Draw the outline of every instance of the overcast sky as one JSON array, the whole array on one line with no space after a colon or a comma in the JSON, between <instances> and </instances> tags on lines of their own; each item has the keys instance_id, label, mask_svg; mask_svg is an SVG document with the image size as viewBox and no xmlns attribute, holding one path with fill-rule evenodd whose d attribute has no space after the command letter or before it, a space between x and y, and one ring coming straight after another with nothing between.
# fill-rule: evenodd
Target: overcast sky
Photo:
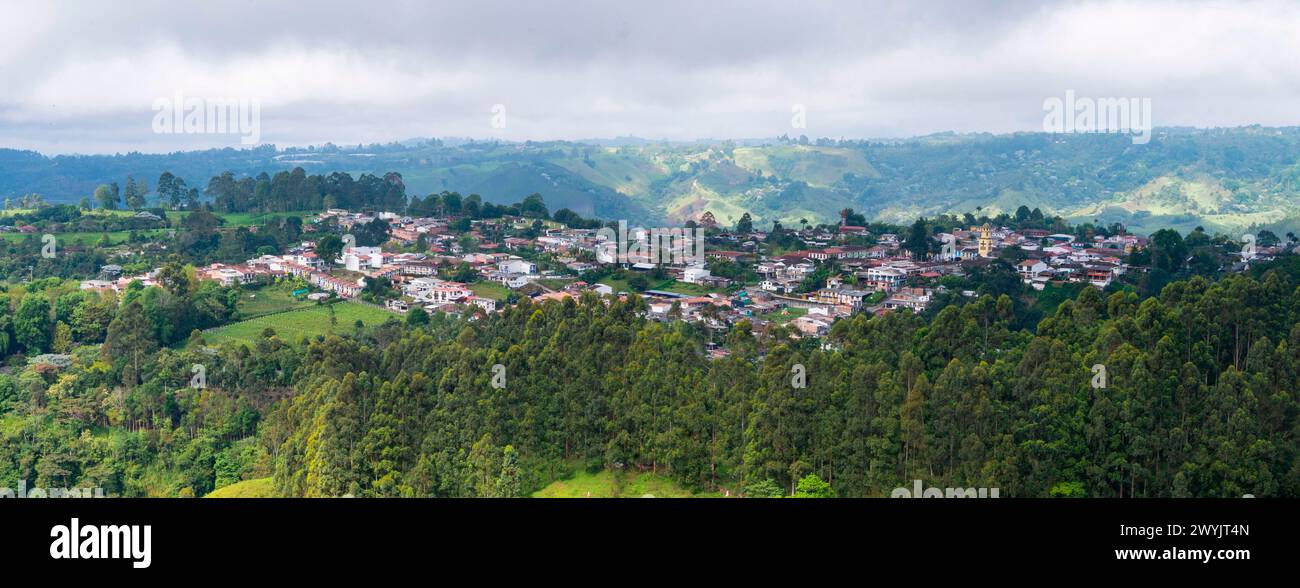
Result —
<instances>
[{"instance_id":1,"label":"overcast sky","mask_svg":"<svg viewBox=\"0 0 1300 588\"><path fill-rule=\"evenodd\" d=\"M575 139L629 136L676 139L774 137L782 134L855 138L908 136L939 132L1042 130L1044 100L1073 89L1078 96L1150 98L1156 126L1297 125L1300 112L1300 3L1282 0L1250 2L893 2L723 1L574 2L222 1L188 7L172 0L130 2L7 0L0 11L0 146L54 153L151 152L242 145L238 135L158 134L153 131L155 101L175 97L256 99L260 106L260 141L278 145L353 144L438 136L521 139ZM806 129L792 128L792 107L806 108ZM493 128L493 105L505 107L504 128Z\"/></svg>"}]
</instances>

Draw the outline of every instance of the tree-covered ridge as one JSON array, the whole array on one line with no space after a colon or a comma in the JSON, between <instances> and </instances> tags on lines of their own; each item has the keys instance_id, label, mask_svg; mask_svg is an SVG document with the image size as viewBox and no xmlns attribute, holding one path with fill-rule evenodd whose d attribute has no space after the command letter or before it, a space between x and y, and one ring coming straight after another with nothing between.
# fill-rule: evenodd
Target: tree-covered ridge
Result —
<instances>
[{"instance_id":1,"label":"tree-covered ridge","mask_svg":"<svg viewBox=\"0 0 1300 588\"><path fill-rule=\"evenodd\" d=\"M206 198L227 193L225 210L300 210L332 196L342 208L361 190L377 195L366 204L378 207L395 171L409 194L427 194L449 190L479 194L485 202L503 204L539 192L553 207L573 210L585 216L648 222L697 220L706 210L729 226L747 212L762 223L835 222L839 209L854 208L871 220L900 223L936 214L1009 213L1022 204L1075 221L1121 222L1140 234L1171 227L1186 232L1197 226L1228 233L1264 227L1280 234L1300 227L1295 195L1300 191L1300 129L1246 127L1233 129L1157 129L1151 143L1134 146L1129 137L1115 134L942 134L903 140L845 140L790 138L746 141L656 142L476 142L449 144L436 141L342 147L228 149L181 153L45 157L35 153L0 149L0 195L16 199L35 193L52 202L76 202L125 177L154 178L166 173L180 182L158 181L160 200L179 203L202 196L193 188L208 188ZM340 169L359 177L349 185L332 179Z\"/></svg>"},{"instance_id":2,"label":"tree-covered ridge","mask_svg":"<svg viewBox=\"0 0 1300 588\"><path fill-rule=\"evenodd\" d=\"M840 496L882 496L919 478L929 487L997 487L1003 496L1298 496L1296 387L1300 366L1300 268L1289 258L1244 275L1173 282L1152 298L1086 289L1035 324L1017 321L1011 297L989 295L947 306L930 318L903 312L839 320L826 340L795 340L781 327L760 336L741 324L725 336L731 356L708 360L704 325L646 320L644 300L595 296L510 307L494 317L468 322L437 315L426 323L341 326L314 340L287 341L269 330L248 344L206 345L201 334L178 331L228 315L234 290L195 285L172 267L160 278L165 287L133 288L120 301L37 283L0 314L5 345L28 351L28 364L0 373L0 484L103 488L113 495L200 495L241 480L271 477L278 493L290 496L525 496L577 468L654 471L693 489L760 495L823 494L818 478ZM64 316L50 341L34 320ZM498 364L504 368L504 387L493 386ZM1105 368L1105 386L1095 387L1098 364ZM797 372L805 373L806 388L794 386Z\"/></svg>"},{"instance_id":3,"label":"tree-covered ridge","mask_svg":"<svg viewBox=\"0 0 1300 588\"><path fill-rule=\"evenodd\" d=\"M831 351L800 342L762 342L741 331L731 333L732 358L706 360L691 325L648 322L638 319L639 300L524 304L446 341L422 332L409 333L383 347L336 339L312 345L297 394L270 417L286 438L277 447L276 488L289 496L495 495L504 445L519 453L524 488L541 487L571 463L654 470L696 487L740 490L773 482L787 491L809 472L829 482L840 496L882 496L916 478L931 486L999 487L1003 496L1295 496L1300 490L1300 470L1296 466L1296 377L1300 291L1279 272L1258 279L1235 275L1215 284L1199 278L1169 285L1160 296L1140 302L1130 293L1103 297L1092 288L1064 304L1034 332L1010 331L1009 300L987 297L963 307L948 307L929 323L907 313L837 322ZM508 383L500 391L490 385L493 364L508 366ZM794 365L806 368L807 388L791 387ZM1094 364L1106 366L1106 387L1093 388Z\"/></svg>"},{"instance_id":4,"label":"tree-covered ridge","mask_svg":"<svg viewBox=\"0 0 1300 588\"><path fill-rule=\"evenodd\" d=\"M355 208L371 207L381 210L404 210L407 201L401 174L390 172L382 175L362 174L354 180L350 174L337 172L326 175L307 175L301 167L276 173L273 177L265 172L253 177L237 178L230 170L211 178L204 192L213 199L213 209L223 212L279 212L336 208Z\"/></svg>"}]
</instances>

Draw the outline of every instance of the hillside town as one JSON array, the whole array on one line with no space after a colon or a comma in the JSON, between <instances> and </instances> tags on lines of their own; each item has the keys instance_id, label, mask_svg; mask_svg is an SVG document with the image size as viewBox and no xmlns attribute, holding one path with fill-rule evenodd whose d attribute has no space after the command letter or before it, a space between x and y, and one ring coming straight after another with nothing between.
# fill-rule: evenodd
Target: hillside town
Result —
<instances>
[{"instance_id":1,"label":"hillside town","mask_svg":"<svg viewBox=\"0 0 1300 588\"><path fill-rule=\"evenodd\" d=\"M323 254L318 240L305 240L280 254L264 254L237 264L215 263L196 269L197 277L227 286L264 284L297 279L307 286L298 292L309 300L356 299L369 289L376 294L367 300L400 314L415 309L471 318L529 298L538 301L576 298L585 293L644 297L650 319L692 321L711 329L725 329L743 320L762 331L772 324L786 324L795 338L824 336L836 320L859 313L924 312L939 295L976 296L975 290L949 288L947 277L961 278L1000 259L1011 264L1022 283L1036 291L1069 284L1087 284L1103 290L1129 273L1148 270L1125 262L1129 255L1148 246L1148 237L1126 234L1099 235L1090 240L1036 229L1014 229L986 224L929 235L935 253L917 257L896 233L878 233L846 223L787 230L805 247L786 252L768 244L769 233L758 230L721 229L708 212L674 240L663 240L641 228L624 235L605 229L571 228L560 223L514 216L456 223L454 219L332 209L310 218L306 233L324 236L329 228L347 232L382 221L387 237L377 245L359 246L351 232L343 234L344 246L334 255ZM82 289L124 290L134 280L152 286L158 270L126 277L118 266L108 265L97 279L82 282ZM1242 265L1287 251L1284 246L1260 247ZM680 255L693 248L699 255Z\"/></svg>"}]
</instances>

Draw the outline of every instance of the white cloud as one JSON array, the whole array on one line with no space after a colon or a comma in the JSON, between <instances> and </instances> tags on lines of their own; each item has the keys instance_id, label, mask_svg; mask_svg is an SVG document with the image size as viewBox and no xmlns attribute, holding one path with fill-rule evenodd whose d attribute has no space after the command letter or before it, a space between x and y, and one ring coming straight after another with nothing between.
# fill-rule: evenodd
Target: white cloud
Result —
<instances>
[{"instance_id":1,"label":"white cloud","mask_svg":"<svg viewBox=\"0 0 1300 588\"><path fill-rule=\"evenodd\" d=\"M56 152L135 149L151 151L238 144L238 137L156 136L149 129L153 99L181 90L192 97L254 97L262 102L262 139L279 144L382 142L420 136L468 136L519 139L584 138L633 134L649 138L756 137L788 133L792 103L808 107L808 136L859 137L909 135L948 130L1001 132L1041 128L1043 99L1073 89L1082 96L1151 97L1157 125L1227 126L1249 124L1294 125L1300 86L1300 6L1279 0L1246 2L1090 2L1038 5L953 3L922 8L887 2L863 6L767 4L708 5L669 1L646 7L581 1L564 6L471 2L454 8L374 2L355 10L333 2L275 5L258 14L206 6L181 10L166 2L134 3L130 9L98 3L59 8L26 2L7 8L0 35L0 145ZM490 107L498 102L508 107L508 127L492 130Z\"/></svg>"}]
</instances>

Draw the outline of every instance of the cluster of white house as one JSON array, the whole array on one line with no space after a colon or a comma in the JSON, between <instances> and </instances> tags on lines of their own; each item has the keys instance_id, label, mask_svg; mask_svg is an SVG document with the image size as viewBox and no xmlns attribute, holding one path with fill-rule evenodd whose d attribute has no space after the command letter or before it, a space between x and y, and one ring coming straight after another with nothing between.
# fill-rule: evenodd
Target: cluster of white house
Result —
<instances>
[{"instance_id":1,"label":"cluster of white house","mask_svg":"<svg viewBox=\"0 0 1300 588\"><path fill-rule=\"evenodd\" d=\"M489 312L494 312L497 308L497 301L491 298L476 296L465 284L443 280L433 277L418 277L407 281L402 287L402 294L429 310L446 310L447 305L472 305ZM406 310L400 304L395 303L388 305L396 310Z\"/></svg>"},{"instance_id":2,"label":"cluster of white house","mask_svg":"<svg viewBox=\"0 0 1300 588\"><path fill-rule=\"evenodd\" d=\"M368 279L381 277L389 279L413 303L440 310L446 305L472 305L490 312L497 309L497 301L476 295L464 284L436 278L438 267L461 262L468 263L487 278L515 287L537 278L535 264L507 254L467 254L463 256L431 258L423 254L385 252L376 247L346 247L334 263L350 272L348 277L326 272L327 264L314 252L312 243L306 243L289 254L261 256L236 265L212 264L198 270L198 277L228 285L257 283L280 277L290 276L301 278L313 287L346 298L356 297L365 287ZM387 301L390 309L405 311L411 306L404 300Z\"/></svg>"},{"instance_id":3,"label":"cluster of white house","mask_svg":"<svg viewBox=\"0 0 1300 588\"><path fill-rule=\"evenodd\" d=\"M986 264L1008 246L1020 249L1016 269L1025 282L1040 290L1052 281L1084 281L1103 288L1126 271L1120 255L1146 244L1144 238L1128 235L1100 237L1083 244L1070 235L984 226L938 234L939 253L919 260L902 250L896 234L879 235L871 247L843 244L848 236L868 233L864 227L840 226L838 232L822 228L800 230L800 238L811 248L767 259L756 252L766 233L721 232L709 239L736 249L703 251L702 236L686 232L659 244L668 247L652 260L643 246L624 251L617 246L643 234L609 236L609 229L548 228L535 238L505 237L498 243L486 243L483 234L508 233L509 227L533 226L530 219L475 220L469 236L479 237L479 252L462 251L460 236L445 219L405 217L391 213L361 214L332 209L320 216L346 229L381 219L389 223L389 238L402 245L422 240L428 253L393 253L377 247L346 246L335 260L320 259L312 242L305 242L283 255L265 255L236 265L215 264L199 269L199 277L228 285L253 283L283 276L297 276L318 289L346 298L358 296L370 279L387 278L403 295L385 302L389 308L404 312L414 305L445 312L477 307L491 313L499 308L497 300L476 295L467 284L438 278L438 268L467 264L482 280L518 290L542 278L535 263L498 249L545 251L576 274L603 264L617 264L634 271L662 271L682 282L714 288L730 287L732 280L712 274L699 257L751 265L761 279L758 288L727 295L688 296L671 292L646 291L651 318L697 320L715 328L743 319L759 323L780 309L794 308L807 312L788 321L801 335L823 335L836 318L862 311L925 310L939 288L923 287L946 274L962 274L964 266ZM613 294L609 286L576 282L555 293L540 287L539 299L576 297L586 290ZM151 285L157 271L140 276L86 281L81 287L121 289L135 279ZM802 295L803 284L831 259L840 271L826 278L824 287ZM685 255L685 251L703 252L702 257Z\"/></svg>"}]
</instances>

